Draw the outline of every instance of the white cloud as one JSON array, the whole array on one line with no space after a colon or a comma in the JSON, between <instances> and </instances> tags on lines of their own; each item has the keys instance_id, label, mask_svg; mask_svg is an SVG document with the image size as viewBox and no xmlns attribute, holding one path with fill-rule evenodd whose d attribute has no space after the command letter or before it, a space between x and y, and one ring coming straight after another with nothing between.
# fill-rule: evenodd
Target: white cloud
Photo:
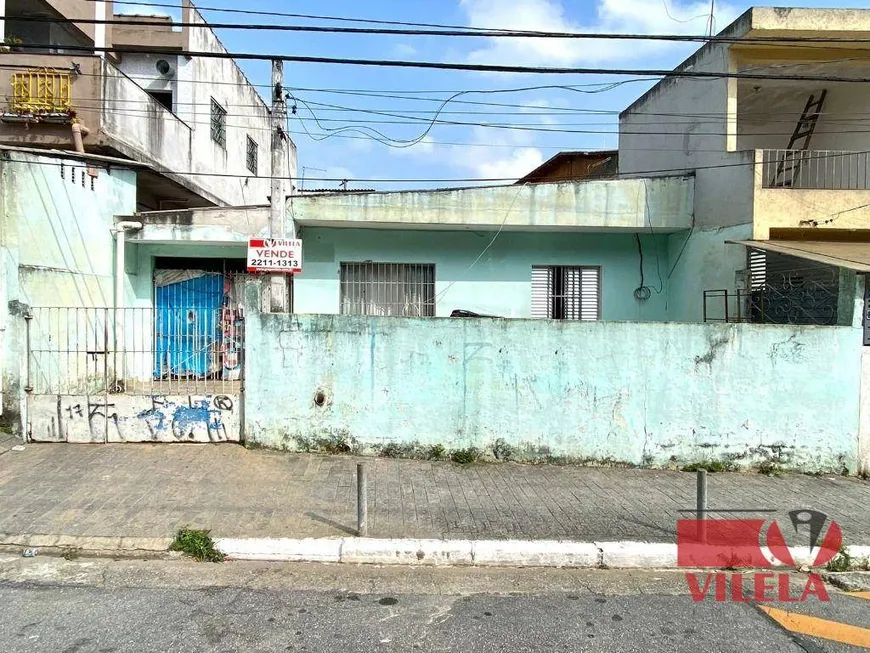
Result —
<instances>
[{"instance_id":1,"label":"white cloud","mask_svg":"<svg viewBox=\"0 0 870 653\"><path fill-rule=\"evenodd\" d=\"M476 165L477 175L482 178L495 179L518 179L524 176L542 164L544 160L541 150L531 147L524 147L513 150L507 157L482 162Z\"/></svg>"},{"instance_id":2,"label":"white cloud","mask_svg":"<svg viewBox=\"0 0 870 653\"><path fill-rule=\"evenodd\" d=\"M427 135L419 142L413 146L401 148L391 148L391 152L399 156L409 156L432 155L435 151L437 143L431 135Z\"/></svg>"},{"instance_id":3,"label":"white cloud","mask_svg":"<svg viewBox=\"0 0 870 653\"><path fill-rule=\"evenodd\" d=\"M565 32L659 33L704 34L710 5L706 0L670 0L669 7L657 0L597 0L596 20L588 24L573 21L567 16L562 0L513 0L507 12L503 0L460 0L460 7L466 13L468 25L473 27ZM528 38L506 39L490 39L485 47L472 51L467 59L475 63L515 65L567 66L636 59L673 48L673 43L656 41L542 39ZM721 2L716 5L716 22L721 28L737 15L736 7Z\"/></svg>"},{"instance_id":4,"label":"white cloud","mask_svg":"<svg viewBox=\"0 0 870 653\"><path fill-rule=\"evenodd\" d=\"M472 131L470 141L474 146L440 144L428 135L419 146L403 149L391 149L390 152L401 157L418 157L430 163L448 167L458 176L493 179L520 179L544 162L543 152L531 144L533 139L529 132L494 130L476 126ZM475 147L479 145L495 145L498 147Z\"/></svg>"},{"instance_id":5,"label":"white cloud","mask_svg":"<svg viewBox=\"0 0 870 653\"><path fill-rule=\"evenodd\" d=\"M395 45L392 50L394 55L401 57L408 57L413 56L417 54L417 49L411 45L403 43L398 43L400 44Z\"/></svg>"},{"instance_id":6,"label":"white cloud","mask_svg":"<svg viewBox=\"0 0 870 653\"><path fill-rule=\"evenodd\" d=\"M181 9L168 11L146 4L141 5L135 4L115 8L114 14L121 16L147 16L170 17L180 19Z\"/></svg>"}]
</instances>

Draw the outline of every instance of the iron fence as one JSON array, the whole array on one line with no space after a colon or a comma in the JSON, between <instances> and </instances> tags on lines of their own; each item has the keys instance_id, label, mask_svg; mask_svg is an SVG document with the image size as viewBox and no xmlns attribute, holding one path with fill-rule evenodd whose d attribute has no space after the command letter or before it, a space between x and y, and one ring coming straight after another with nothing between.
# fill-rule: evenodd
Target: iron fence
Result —
<instances>
[{"instance_id":1,"label":"iron fence","mask_svg":"<svg viewBox=\"0 0 870 653\"><path fill-rule=\"evenodd\" d=\"M790 291L770 286L747 290L708 290L704 292L703 318L705 322L715 322L812 325L833 326L838 323L838 296L828 288L814 282L805 287Z\"/></svg>"},{"instance_id":2,"label":"iron fence","mask_svg":"<svg viewBox=\"0 0 870 653\"><path fill-rule=\"evenodd\" d=\"M39 307L31 309L28 346L29 390L34 394L87 395L105 393L154 394L233 394L239 391L243 374L244 312L237 308L205 308L192 306L181 308L118 308Z\"/></svg>"},{"instance_id":3,"label":"iron fence","mask_svg":"<svg viewBox=\"0 0 870 653\"><path fill-rule=\"evenodd\" d=\"M769 149L763 151L762 159L763 177L763 188L817 189L842 190L870 190L870 152L857 152L822 150L795 150Z\"/></svg>"}]
</instances>

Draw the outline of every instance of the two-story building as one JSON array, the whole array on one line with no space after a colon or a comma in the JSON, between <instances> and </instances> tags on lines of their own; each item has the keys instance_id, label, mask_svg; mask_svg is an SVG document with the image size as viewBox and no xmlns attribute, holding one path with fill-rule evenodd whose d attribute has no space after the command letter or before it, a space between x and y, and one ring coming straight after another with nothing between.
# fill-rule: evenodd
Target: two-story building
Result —
<instances>
[{"instance_id":1,"label":"two-story building","mask_svg":"<svg viewBox=\"0 0 870 653\"><path fill-rule=\"evenodd\" d=\"M75 149L73 125L84 127L83 148L88 152L125 158L148 164L137 179L137 204L140 210L160 210L221 205L265 204L270 193L271 145L270 108L233 59L224 57L198 57L193 53L226 54L224 46L189 0L179 3L183 26L176 26L170 17L114 15L112 2L77 0L7 0L0 39L6 42L0 61L0 145ZM295 178L296 148L287 137L289 175ZM110 20L108 24L77 23L75 19ZM111 52L112 48L125 48L134 52L121 54Z\"/></svg>"},{"instance_id":2,"label":"two-story building","mask_svg":"<svg viewBox=\"0 0 870 653\"><path fill-rule=\"evenodd\" d=\"M7 421L17 419L25 380L25 325L23 318L33 306L63 306L82 311L122 308L127 302L125 271L138 272L137 249L124 245L124 228L118 226L114 217L144 211L268 203L271 190L273 133L270 107L224 47L190 0L179 1L180 25L168 16L130 16L115 14L112 2L81 0L10 0L0 3L0 253L0 405ZM296 172L296 147L285 133L282 161L288 161L283 173L293 178ZM222 249L204 241L199 247L210 259L200 269L219 259ZM198 265L189 260L171 267L189 269ZM272 88L266 79L263 95L271 98Z\"/></svg>"},{"instance_id":3,"label":"two-story building","mask_svg":"<svg viewBox=\"0 0 870 653\"><path fill-rule=\"evenodd\" d=\"M692 319L783 321L813 324L835 324L841 269L870 272L869 237L853 231L870 229L870 133L865 127L870 75L870 10L848 9L752 8L621 113L619 170L622 176L691 173L695 179L694 226L674 244L683 257L672 278L672 302Z\"/></svg>"}]
</instances>

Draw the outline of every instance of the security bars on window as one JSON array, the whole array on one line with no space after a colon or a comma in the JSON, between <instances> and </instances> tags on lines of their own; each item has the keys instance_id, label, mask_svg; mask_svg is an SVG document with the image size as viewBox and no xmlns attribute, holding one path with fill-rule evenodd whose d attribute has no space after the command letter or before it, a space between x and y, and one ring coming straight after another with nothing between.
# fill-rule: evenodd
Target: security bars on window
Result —
<instances>
[{"instance_id":1,"label":"security bars on window","mask_svg":"<svg viewBox=\"0 0 870 653\"><path fill-rule=\"evenodd\" d=\"M341 263L340 281L341 313L355 315L422 317L431 317L435 315L435 266L430 264L367 263Z\"/></svg>"},{"instance_id":2,"label":"security bars on window","mask_svg":"<svg viewBox=\"0 0 870 653\"><path fill-rule=\"evenodd\" d=\"M226 144L226 120L227 112L213 97L211 100L211 134L212 140L224 148Z\"/></svg>"},{"instance_id":3,"label":"security bars on window","mask_svg":"<svg viewBox=\"0 0 870 653\"><path fill-rule=\"evenodd\" d=\"M600 319L600 267L535 266L532 267L532 317L538 319L549 319L593 321Z\"/></svg>"},{"instance_id":4,"label":"security bars on window","mask_svg":"<svg viewBox=\"0 0 870 653\"><path fill-rule=\"evenodd\" d=\"M258 144L249 135L247 138L247 155L246 160L247 168L252 174L257 175L258 173Z\"/></svg>"}]
</instances>

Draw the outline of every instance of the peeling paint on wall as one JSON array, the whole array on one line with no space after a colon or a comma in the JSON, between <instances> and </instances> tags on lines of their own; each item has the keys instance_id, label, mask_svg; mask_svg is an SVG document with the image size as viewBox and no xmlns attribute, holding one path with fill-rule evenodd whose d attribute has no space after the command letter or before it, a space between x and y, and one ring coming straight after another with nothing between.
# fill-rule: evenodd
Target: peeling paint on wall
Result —
<instances>
[{"instance_id":1,"label":"peeling paint on wall","mask_svg":"<svg viewBox=\"0 0 870 653\"><path fill-rule=\"evenodd\" d=\"M805 471L855 470L858 461L861 330L851 327L601 322L585 323L520 320L365 318L350 316L261 315L251 311L247 322L246 439L275 449L341 432L364 449L375 449L388 443L487 449L500 439L529 458L536 452L578 460L617 461L638 465L665 466L720 460L748 467L767 460ZM312 400L321 391L327 401Z\"/></svg>"},{"instance_id":2,"label":"peeling paint on wall","mask_svg":"<svg viewBox=\"0 0 870 653\"><path fill-rule=\"evenodd\" d=\"M30 438L37 442L115 443L134 442L196 442L200 443L240 441L239 397L234 395L170 396L159 395L149 396L119 395L95 396L46 395L30 397Z\"/></svg>"}]
</instances>

